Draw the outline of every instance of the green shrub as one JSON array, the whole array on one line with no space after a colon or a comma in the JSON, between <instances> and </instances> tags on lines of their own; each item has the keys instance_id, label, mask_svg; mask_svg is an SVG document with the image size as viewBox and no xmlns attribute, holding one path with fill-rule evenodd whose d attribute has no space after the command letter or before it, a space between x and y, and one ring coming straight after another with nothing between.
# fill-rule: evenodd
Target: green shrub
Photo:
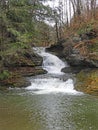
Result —
<instances>
[{"instance_id":1,"label":"green shrub","mask_svg":"<svg viewBox=\"0 0 98 130\"><path fill-rule=\"evenodd\" d=\"M10 72L7 70L3 70L0 74L0 80L4 80L8 78L10 76Z\"/></svg>"},{"instance_id":2,"label":"green shrub","mask_svg":"<svg viewBox=\"0 0 98 130\"><path fill-rule=\"evenodd\" d=\"M81 27L78 31L79 36L81 34L83 34L89 32L93 29L93 27L91 23L83 27Z\"/></svg>"}]
</instances>

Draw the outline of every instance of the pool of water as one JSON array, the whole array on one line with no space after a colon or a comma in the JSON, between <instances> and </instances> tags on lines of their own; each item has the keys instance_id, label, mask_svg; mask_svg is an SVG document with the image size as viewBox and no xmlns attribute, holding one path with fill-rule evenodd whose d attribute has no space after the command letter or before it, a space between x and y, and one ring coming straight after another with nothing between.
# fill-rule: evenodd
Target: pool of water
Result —
<instances>
[{"instance_id":1,"label":"pool of water","mask_svg":"<svg viewBox=\"0 0 98 130\"><path fill-rule=\"evenodd\" d=\"M43 58L43 68L47 70L48 74L31 77L29 80L31 81L31 85L26 88L18 89L13 89L11 88L6 91L0 92L0 130L98 130L98 98L88 95L82 94L84 93L79 92L74 89L74 81L72 77L72 75L66 74L60 71L63 67L67 67L67 64L62 61L57 57L53 55L46 52L44 48L35 48L36 53L40 54Z\"/></svg>"},{"instance_id":2,"label":"pool of water","mask_svg":"<svg viewBox=\"0 0 98 130\"><path fill-rule=\"evenodd\" d=\"M54 93L46 94L31 94L33 93L29 91L19 90L12 90L12 91L0 93L0 130L98 130L98 99L92 96L86 95L72 95L63 93L59 93L53 94Z\"/></svg>"}]
</instances>

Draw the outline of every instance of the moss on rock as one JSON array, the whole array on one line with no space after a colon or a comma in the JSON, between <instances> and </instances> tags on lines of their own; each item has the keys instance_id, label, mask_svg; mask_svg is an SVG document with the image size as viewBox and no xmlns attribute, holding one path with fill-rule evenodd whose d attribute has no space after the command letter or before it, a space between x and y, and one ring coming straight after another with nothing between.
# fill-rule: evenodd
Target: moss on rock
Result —
<instances>
[{"instance_id":1,"label":"moss on rock","mask_svg":"<svg viewBox=\"0 0 98 130\"><path fill-rule=\"evenodd\" d=\"M76 78L77 76L77 79L76 86L75 86L77 90L82 91L89 94L98 95L98 69L93 69L95 70L84 70L77 74Z\"/></svg>"}]
</instances>

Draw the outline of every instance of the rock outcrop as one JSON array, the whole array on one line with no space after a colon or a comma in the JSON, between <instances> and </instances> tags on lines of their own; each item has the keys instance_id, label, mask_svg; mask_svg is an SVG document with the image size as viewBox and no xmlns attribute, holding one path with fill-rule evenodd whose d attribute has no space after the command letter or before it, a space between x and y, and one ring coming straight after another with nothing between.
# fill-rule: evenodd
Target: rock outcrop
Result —
<instances>
[{"instance_id":1,"label":"rock outcrop","mask_svg":"<svg viewBox=\"0 0 98 130\"><path fill-rule=\"evenodd\" d=\"M2 58L2 60L0 60L1 65L0 70L0 88L4 88L3 89L10 87L25 87L30 85L30 83L27 79L26 77L32 76L45 73L47 72L41 68L43 59L39 55L34 53L32 49L27 49L25 50L17 51L12 54L11 52L11 54L9 53L5 54Z\"/></svg>"},{"instance_id":2,"label":"rock outcrop","mask_svg":"<svg viewBox=\"0 0 98 130\"><path fill-rule=\"evenodd\" d=\"M56 55L60 57L65 59L71 66L76 67L80 66L83 67L98 67L98 42L97 44L98 40L98 31L96 30L91 30L90 32L80 35L71 36L70 38L66 38L66 39L59 43L59 42L55 45L53 45L45 50L50 51L53 53L55 52Z\"/></svg>"}]
</instances>

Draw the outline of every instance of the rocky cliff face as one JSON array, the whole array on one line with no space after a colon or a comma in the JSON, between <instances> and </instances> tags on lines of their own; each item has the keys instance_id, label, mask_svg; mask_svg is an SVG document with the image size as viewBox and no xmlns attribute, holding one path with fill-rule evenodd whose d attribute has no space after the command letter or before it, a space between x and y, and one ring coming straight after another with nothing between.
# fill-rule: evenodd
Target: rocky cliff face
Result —
<instances>
[{"instance_id":1,"label":"rocky cliff face","mask_svg":"<svg viewBox=\"0 0 98 130\"><path fill-rule=\"evenodd\" d=\"M47 51L55 52L55 54L62 58L62 57L66 59L70 65L75 67L79 66L84 67L98 67L98 31L97 29L95 30L91 30L89 33L85 34L87 33L80 35L74 35L70 37L65 39L64 41L59 44L59 43L55 45L53 45L49 48L47 48Z\"/></svg>"},{"instance_id":2,"label":"rocky cliff face","mask_svg":"<svg viewBox=\"0 0 98 130\"><path fill-rule=\"evenodd\" d=\"M1 65L0 70L0 87L4 89L4 88L11 87L25 87L29 85L30 85L30 83L27 79L26 77L35 75L45 73L47 72L41 68L43 59L38 55L34 53L32 49L25 49L23 50L14 52L13 54L8 53L3 56L0 61Z\"/></svg>"}]
</instances>

